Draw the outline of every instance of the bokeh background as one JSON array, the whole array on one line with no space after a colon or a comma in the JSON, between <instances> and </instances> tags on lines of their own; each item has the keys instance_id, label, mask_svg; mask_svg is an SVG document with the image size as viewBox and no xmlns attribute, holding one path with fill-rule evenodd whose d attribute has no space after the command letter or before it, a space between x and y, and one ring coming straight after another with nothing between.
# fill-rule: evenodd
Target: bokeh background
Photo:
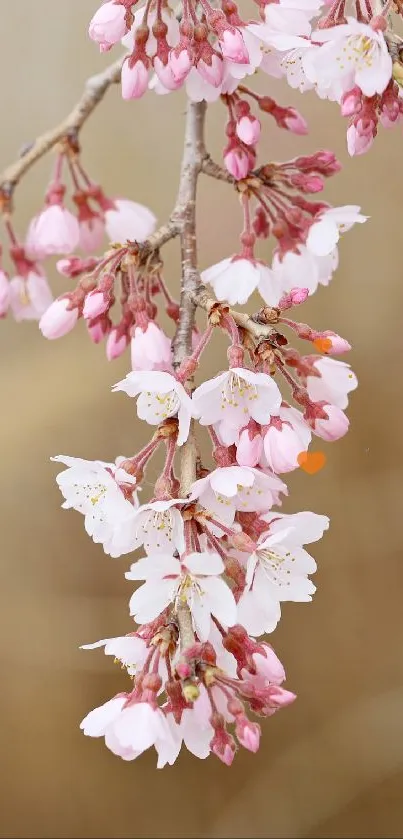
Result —
<instances>
[{"instance_id":1,"label":"bokeh background","mask_svg":"<svg viewBox=\"0 0 403 839\"><path fill-rule=\"evenodd\" d=\"M86 537L80 515L61 511L50 455L60 453L107 460L134 453L149 434L136 420L132 401L110 393L110 386L128 371L128 357L108 365L101 347L92 347L82 326L60 342L44 342L34 324L1 323L1 612L0 653L2 684L0 693L1 795L1 837L294 837L403 837L403 744L402 497L403 411L402 352L403 258L401 244L403 178L401 129L382 130L371 153L350 161L345 148L345 125L335 105L320 102L314 95L300 96L274 80L265 79L260 89L302 109L312 129L308 138L297 139L268 124L264 159L283 159L321 147L335 149L345 169L327 184L325 197L334 204L359 203L372 220L346 235L341 246L341 266L328 290L321 289L305 306L302 317L318 328L332 328L354 344L351 360L361 382L350 403L351 431L345 439L327 448L328 464L318 475L293 474L286 510L311 509L331 515L331 530L316 548L318 592L312 605L286 604L281 624L271 640L287 668L287 686L300 694L294 706L263 723L264 737L258 756L241 751L230 771L213 758L203 763L184 753L172 769L156 772L154 752L129 765L110 754L99 741L84 738L77 725L88 710L128 686L124 675L101 651L81 652L78 645L132 630L127 604L131 589L123 576L127 559L111 560ZM92 0L58 3L51 0L21 1L2 8L0 43L1 103L0 168L13 160L23 144L62 118L78 97L84 79L106 63L86 37L86 25L97 4ZM84 162L109 193L147 202L164 220L175 198L185 103L180 94L124 105L117 89L111 91L82 134ZM234 252L241 213L228 186L204 179L200 189L199 215L200 263L203 268ZM51 164L50 157L27 176L16 194L16 223L20 232L41 203ZM208 146L218 160L222 143L223 108L218 103L209 109ZM167 248L166 275L173 288L178 284L178 254L175 246ZM206 374L218 372L217 351L206 357ZM53 274L53 289L59 294L66 285Z\"/></svg>"}]
</instances>

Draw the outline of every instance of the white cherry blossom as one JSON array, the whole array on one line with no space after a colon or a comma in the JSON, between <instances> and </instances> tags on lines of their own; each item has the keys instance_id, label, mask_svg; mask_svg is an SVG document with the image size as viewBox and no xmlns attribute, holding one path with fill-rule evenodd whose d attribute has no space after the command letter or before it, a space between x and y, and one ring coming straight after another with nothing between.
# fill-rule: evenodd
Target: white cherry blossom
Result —
<instances>
[{"instance_id":1,"label":"white cherry blossom","mask_svg":"<svg viewBox=\"0 0 403 839\"><path fill-rule=\"evenodd\" d=\"M272 415L278 414L281 403L281 394L277 385L270 376L263 373L257 373L245 368L231 368L212 379L205 382L197 388L193 394L193 402L195 413L201 425L218 425L218 431L228 445L237 441L240 429L247 425L250 417L260 424L267 424Z\"/></svg>"},{"instance_id":2,"label":"white cherry blossom","mask_svg":"<svg viewBox=\"0 0 403 839\"><path fill-rule=\"evenodd\" d=\"M182 499L156 500L137 508L135 515L126 524L127 533L125 536L127 543L131 545L131 552L143 545L147 554L160 553L169 553L173 551L183 552L185 544L184 539L184 527L182 515L178 507L186 502Z\"/></svg>"},{"instance_id":3,"label":"white cherry blossom","mask_svg":"<svg viewBox=\"0 0 403 839\"><path fill-rule=\"evenodd\" d=\"M311 53L305 67L307 74L313 81L325 86L339 80L345 93L356 85L360 88L364 95L370 97L384 92L392 77L392 61L384 35L379 29L376 30L367 24L359 22L354 18L348 16L347 23L319 30L312 33L312 41L323 44L320 48Z\"/></svg>"},{"instance_id":4,"label":"white cherry blossom","mask_svg":"<svg viewBox=\"0 0 403 839\"><path fill-rule=\"evenodd\" d=\"M300 514L278 516L275 512L262 517L269 523L268 533L262 534L256 548L247 561L246 588L238 603L238 618L251 634L258 635L273 630L280 616L279 603L286 601L306 602L311 600L316 588L307 576L316 571L316 562L304 549L302 545L316 540L321 537L329 522L327 516L319 516L313 513L305 512Z\"/></svg>"},{"instance_id":5,"label":"white cherry blossom","mask_svg":"<svg viewBox=\"0 0 403 839\"><path fill-rule=\"evenodd\" d=\"M166 419L177 415L179 423L178 446L183 445L189 435L190 422L193 412L192 401L181 383L170 373L161 371L133 371L113 387L113 391L123 391L133 398L138 396L137 405L137 413L139 418L152 425L158 425Z\"/></svg>"},{"instance_id":6,"label":"white cherry blossom","mask_svg":"<svg viewBox=\"0 0 403 839\"><path fill-rule=\"evenodd\" d=\"M171 742L172 737L166 717L162 710L146 702L130 702L129 697L125 694L121 696L117 696L90 712L83 720L80 726L86 736L97 737L104 736L106 746L115 754L126 760L133 760L153 745L156 749L166 741Z\"/></svg>"},{"instance_id":7,"label":"white cherry blossom","mask_svg":"<svg viewBox=\"0 0 403 839\"><path fill-rule=\"evenodd\" d=\"M331 254L338 242L341 234L351 229L354 224L358 223L362 224L366 221L368 217L361 214L359 206L353 205L345 205L347 206L329 208L323 211L310 227L306 242L307 249L316 256L322 257Z\"/></svg>"},{"instance_id":8,"label":"white cherry blossom","mask_svg":"<svg viewBox=\"0 0 403 839\"><path fill-rule=\"evenodd\" d=\"M83 459L60 455L51 459L69 467L57 476L56 480L65 500L61 507L65 509L74 509L83 514L86 531L95 543L103 544L105 552L117 556L130 551L131 547L122 534L122 525L134 517L139 502L135 489L136 479L119 466L126 459L120 456L114 464L101 461L88 461ZM124 495L123 488L130 491L131 501Z\"/></svg>"},{"instance_id":9,"label":"white cherry blossom","mask_svg":"<svg viewBox=\"0 0 403 839\"><path fill-rule=\"evenodd\" d=\"M307 288L310 296L316 292L319 285L328 286L332 276L338 265L338 251L336 246L328 254L319 256L311 251L304 245L298 245L298 253L289 250L282 258L278 253L274 255L271 268L275 284L283 293L288 292L295 288Z\"/></svg>"},{"instance_id":10,"label":"white cherry blossom","mask_svg":"<svg viewBox=\"0 0 403 839\"><path fill-rule=\"evenodd\" d=\"M268 27L273 30L278 32L304 36L309 36L311 32L311 19L318 15L322 4L321 0L281 0L278 2L270 2L265 5L264 10L265 21Z\"/></svg>"},{"instance_id":11,"label":"white cherry blossom","mask_svg":"<svg viewBox=\"0 0 403 839\"><path fill-rule=\"evenodd\" d=\"M232 626L236 620L236 604L231 590L220 576L225 569L221 558L216 553L190 553L181 560L169 555L161 554L151 555L134 563L125 578L132 580L145 580L144 584L133 593L130 602L130 612L139 624L153 620L170 604L176 605L182 600L187 603L191 612L196 632L201 640L208 640L212 614L225 626Z\"/></svg>"},{"instance_id":12,"label":"white cherry blossom","mask_svg":"<svg viewBox=\"0 0 403 839\"><path fill-rule=\"evenodd\" d=\"M202 760L210 755L210 744L214 735L214 730L210 722L211 707L206 690L202 687L200 695L193 704L192 708L184 709L179 724L175 721L172 713L167 713L167 719L172 737L172 742L166 740L158 746L158 759L157 768L163 768L166 764L173 765L183 745L195 756Z\"/></svg>"},{"instance_id":13,"label":"white cherry blossom","mask_svg":"<svg viewBox=\"0 0 403 839\"><path fill-rule=\"evenodd\" d=\"M251 259L236 255L221 261L202 272L201 277L202 281L211 285L218 300L227 301L230 305L245 304L253 292L258 288L263 297L271 290L271 295L269 305L277 305L282 293L276 296L270 268L259 260Z\"/></svg>"},{"instance_id":14,"label":"white cherry blossom","mask_svg":"<svg viewBox=\"0 0 403 839\"><path fill-rule=\"evenodd\" d=\"M279 495L288 493L286 485L275 475L266 473L251 467L232 466L218 468L204 478L200 479L193 484L191 493L190 500L196 500L210 513L219 520L228 525L234 521L236 511L251 512L269 509L272 505L281 503Z\"/></svg>"}]
</instances>

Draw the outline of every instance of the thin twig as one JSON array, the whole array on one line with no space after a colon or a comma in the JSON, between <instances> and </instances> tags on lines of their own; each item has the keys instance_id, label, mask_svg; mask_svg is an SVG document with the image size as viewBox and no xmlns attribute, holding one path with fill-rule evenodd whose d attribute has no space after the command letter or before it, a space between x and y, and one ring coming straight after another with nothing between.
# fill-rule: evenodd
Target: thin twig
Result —
<instances>
[{"instance_id":1,"label":"thin twig","mask_svg":"<svg viewBox=\"0 0 403 839\"><path fill-rule=\"evenodd\" d=\"M42 157L58 143L69 136L74 137L102 99L110 86L119 82L121 77L121 70L125 55L120 58L100 73L87 80L82 97L67 117L58 125L37 138L23 155L0 174L0 193L9 197L24 174Z\"/></svg>"},{"instance_id":2,"label":"thin twig","mask_svg":"<svg viewBox=\"0 0 403 839\"><path fill-rule=\"evenodd\" d=\"M242 312L229 308L228 313L234 320L236 324L245 330L253 337L258 340L267 339L275 332L272 325L260 323L247 313ZM196 305L204 310L208 313L217 305L217 301L207 290L204 285L200 285L197 291L194 295L193 299Z\"/></svg>"}]
</instances>

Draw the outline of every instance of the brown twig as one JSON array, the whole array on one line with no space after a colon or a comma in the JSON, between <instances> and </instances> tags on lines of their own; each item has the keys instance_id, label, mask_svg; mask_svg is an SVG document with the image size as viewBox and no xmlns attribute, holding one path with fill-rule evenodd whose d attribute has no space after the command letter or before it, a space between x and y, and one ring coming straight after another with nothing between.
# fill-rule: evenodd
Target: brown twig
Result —
<instances>
[{"instance_id":1,"label":"brown twig","mask_svg":"<svg viewBox=\"0 0 403 839\"><path fill-rule=\"evenodd\" d=\"M261 340L269 338L275 331L272 325L260 323L252 315L229 308L228 313L233 319L237 325L246 331L257 340ZM193 298L196 305L204 310L208 313L217 305L217 301L208 291L203 285L200 285Z\"/></svg>"},{"instance_id":2,"label":"brown twig","mask_svg":"<svg viewBox=\"0 0 403 839\"><path fill-rule=\"evenodd\" d=\"M83 94L79 101L68 116L58 125L37 138L23 155L19 159L4 170L0 177L0 193L9 197L24 174L42 157L58 143L70 136L74 137L102 99L110 86L120 81L122 64L125 56L121 56L120 58L100 73L87 80Z\"/></svg>"}]
</instances>

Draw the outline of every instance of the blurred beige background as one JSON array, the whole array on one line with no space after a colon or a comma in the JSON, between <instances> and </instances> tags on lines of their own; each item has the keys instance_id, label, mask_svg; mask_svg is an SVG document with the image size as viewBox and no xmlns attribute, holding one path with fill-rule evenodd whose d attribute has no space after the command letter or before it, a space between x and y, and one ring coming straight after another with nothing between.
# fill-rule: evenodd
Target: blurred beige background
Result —
<instances>
[{"instance_id":1,"label":"blurred beige background","mask_svg":"<svg viewBox=\"0 0 403 839\"><path fill-rule=\"evenodd\" d=\"M401 230L403 182L401 129L382 131L369 155L350 161L345 150L345 125L335 106L311 96L302 97L269 78L262 87L283 102L298 105L310 122L311 135L298 141L274 128L267 131L266 159L285 158L323 146L335 149L346 168L327 185L326 198L335 204L360 203L372 221L345 236L341 249L341 267L328 291L321 289L300 315L315 327L336 329L355 345L351 359L361 386L350 402L351 431L345 440L327 448L328 464L317 476L293 475L286 510L311 509L331 515L331 529L316 552L319 563L317 596L311 605L287 604L272 642L287 668L288 686L299 694L297 704L264 723L263 746L256 757L242 751L230 771L213 758L203 763L183 753L174 768L156 772L154 753L130 764L122 763L97 742L83 737L77 725L88 710L128 686L124 676L101 652L79 652L79 644L130 631L127 604L131 589L123 577L126 559L112 561L86 537L80 515L61 511L50 455L61 453L106 460L134 453L149 432L136 421L132 401L110 393L110 386L127 372L128 358L108 366L101 347L91 346L82 327L60 342L45 343L34 325L1 324L1 533L2 537L0 658L2 671L1 710L1 800L0 832L2 837L284 837L403 837L403 722L402 521L403 385L401 377L403 281ZM3 3L0 40L1 102L0 166L13 160L21 145L61 118L77 98L84 79L106 63L86 37L86 26L97 1ZM175 194L183 126L183 100L179 94L125 105L114 89L83 131L84 161L108 191L150 204L162 220L168 214ZM226 185L204 181L199 194L200 264L202 268L233 252L239 227L239 211ZM16 196L19 231L40 204L50 166L49 159L25 179ZM219 103L209 109L209 148L219 157L223 112ZM177 285L178 253L167 248L167 278ZM53 276L54 291L61 292L66 286ZM213 351L207 361L210 374L215 372Z\"/></svg>"}]
</instances>

